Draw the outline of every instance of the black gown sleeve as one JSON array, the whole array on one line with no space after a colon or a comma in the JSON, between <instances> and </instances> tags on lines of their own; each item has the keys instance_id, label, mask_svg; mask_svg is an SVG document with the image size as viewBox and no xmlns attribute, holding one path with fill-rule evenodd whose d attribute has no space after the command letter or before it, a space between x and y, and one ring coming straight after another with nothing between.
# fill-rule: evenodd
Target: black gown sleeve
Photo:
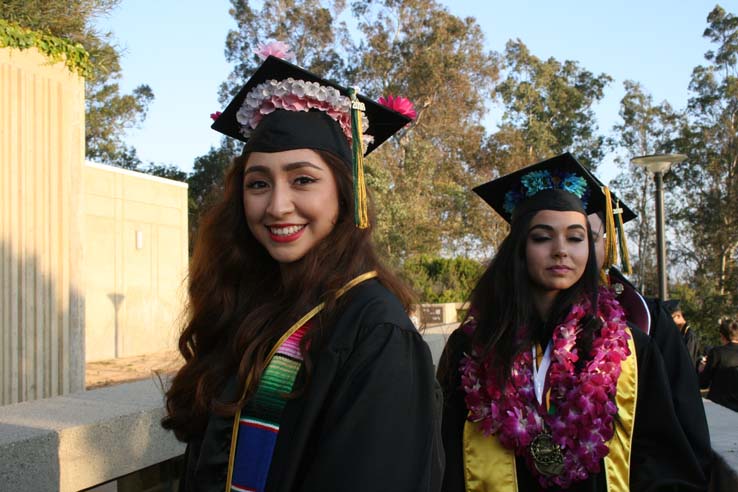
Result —
<instances>
[{"instance_id":1,"label":"black gown sleeve","mask_svg":"<svg viewBox=\"0 0 738 492\"><path fill-rule=\"evenodd\" d=\"M701 467L683 430L673 405L671 392L663 360L654 340L638 330L632 330L638 361L638 396L632 445L630 484L633 491L673 490L678 491L707 491L707 480Z\"/></svg>"},{"instance_id":2,"label":"black gown sleeve","mask_svg":"<svg viewBox=\"0 0 738 492\"><path fill-rule=\"evenodd\" d=\"M341 367L339 375L330 389L330 397L315 433L312 457L306 457L305 472L297 490L308 492L336 492L350 490L355 492L389 490L400 492L439 490L443 455L436 425L440 420L434 409L440 410L440 392L434 377L430 351L418 332L386 323L372 327L363 334Z\"/></svg>"},{"instance_id":3,"label":"black gown sleeve","mask_svg":"<svg viewBox=\"0 0 738 492\"><path fill-rule=\"evenodd\" d=\"M671 317L665 310L662 302L655 299L649 299L647 303L652 317L652 324L651 335L663 358L666 376L672 395L673 406L680 424L689 442L695 459L699 462L705 476L709 478L710 469L713 457L707 421L701 394L700 395L698 377L689 354L678 329Z\"/></svg>"}]
</instances>

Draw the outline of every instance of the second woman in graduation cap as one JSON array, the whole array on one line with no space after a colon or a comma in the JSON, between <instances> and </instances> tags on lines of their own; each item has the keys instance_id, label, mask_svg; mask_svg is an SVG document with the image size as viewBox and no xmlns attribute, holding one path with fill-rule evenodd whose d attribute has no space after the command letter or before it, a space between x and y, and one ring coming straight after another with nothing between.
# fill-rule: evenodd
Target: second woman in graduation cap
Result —
<instances>
[{"instance_id":1,"label":"second woman in graduation cap","mask_svg":"<svg viewBox=\"0 0 738 492\"><path fill-rule=\"evenodd\" d=\"M439 364L439 380L444 389L443 439L446 457L443 491L504 491L563 490L586 491L705 490L704 476L676 417L659 350L646 334L628 327L623 310L610 287L600 286L592 234L586 215L606 208L606 197L594 179L570 154L563 154L480 186L474 190L511 224L511 230L473 291L470 312L463 325L451 335Z\"/></svg>"},{"instance_id":2,"label":"second woman in graduation cap","mask_svg":"<svg viewBox=\"0 0 738 492\"><path fill-rule=\"evenodd\" d=\"M380 263L372 247L370 222L363 180L362 157L408 123L410 119L277 58L269 57L214 123L212 128L247 143L227 173L223 195L201 222L189 276L189 319L178 344L186 362L167 391L167 415L163 424L188 444L182 491L429 491L439 489L443 455L440 449L440 407L434 416L437 391L429 350L406 314L411 293Z\"/></svg>"}]
</instances>

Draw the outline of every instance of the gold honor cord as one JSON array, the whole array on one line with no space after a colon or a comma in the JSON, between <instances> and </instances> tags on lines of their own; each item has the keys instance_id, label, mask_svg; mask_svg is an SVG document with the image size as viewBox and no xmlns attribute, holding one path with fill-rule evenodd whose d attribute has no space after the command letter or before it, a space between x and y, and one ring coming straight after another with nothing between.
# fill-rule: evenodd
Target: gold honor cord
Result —
<instances>
[{"instance_id":1,"label":"gold honor cord","mask_svg":"<svg viewBox=\"0 0 738 492\"><path fill-rule=\"evenodd\" d=\"M630 261L626 235L624 227L623 216L623 210L620 206L619 200L616 205L619 212L617 215L617 223L620 251L620 255L622 271L626 275L632 275L632 269Z\"/></svg>"},{"instance_id":2,"label":"gold honor cord","mask_svg":"<svg viewBox=\"0 0 738 492\"><path fill-rule=\"evenodd\" d=\"M353 163L354 193L355 211L355 223L358 228L365 229L369 227L369 223L367 205L367 195L364 171L364 165L363 158L364 154L363 143L363 133L361 113L365 111L365 105L358 100L355 89L350 87L349 91L351 102L351 120Z\"/></svg>"},{"instance_id":3,"label":"gold honor cord","mask_svg":"<svg viewBox=\"0 0 738 492\"><path fill-rule=\"evenodd\" d=\"M313 308L290 327L279 339L272 347L265 362L265 367L268 366L279 347L291 336L324 308L325 303L323 302ZM230 492L232 479L236 447L236 442L239 425L241 410L239 410L234 417L231 439L227 474L227 478L225 486L225 491ZM365 281L378 276L377 271L371 271L360 275L351 280L345 285L337 291L336 298L340 297L353 287ZM250 374L242 393L242 398L251 382Z\"/></svg>"},{"instance_id":4,"label":"gold honor cord","mask_svg":"<svg viewBox=\"0 0 738 492\"><path fill-rule=\"evenodd\" d=\"M614 214L612 204L612 197L609 188L603 185L602 190L605 196L605 209L604 213L605 225L605 263L603 267L605 270L617 262L617 244L616 239Z\"/></svg>"}]
</instances>

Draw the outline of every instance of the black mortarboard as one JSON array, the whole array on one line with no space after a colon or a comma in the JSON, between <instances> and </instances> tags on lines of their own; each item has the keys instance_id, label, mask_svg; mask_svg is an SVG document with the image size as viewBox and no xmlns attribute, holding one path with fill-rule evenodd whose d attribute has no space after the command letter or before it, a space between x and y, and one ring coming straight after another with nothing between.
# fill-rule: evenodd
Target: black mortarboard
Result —
<instances>
[{"instance_id":1,"label":"black mortarboard","mask_svg":"<svg viewBox=\"0 0 738 492\"><path fill-rule=\"evenodd\" d=\"M516 218L527 212L546 209L579 211L586 214L594 213L605 208L606 197L597 179L568 152L521 169L476 187L474 191L502 216L507 222L511 222Z\"/></svg>"},{"instance_id":2,"label":"black mortarboard","mask_svg":"<svg viewBox=\"0 0 738 492\"><path fill-rule=\"evenodd\" d=\"M245 151L275 152L300 148L308 148L329 151L342 158L348 165L352 166L352 149L346 134L350 132L350 114L343 117L343 127L328 115L338 113L334 105L330 105L332 89L336 90L343 99L341 108L350 113L350 90L320 77L280 58L269 56L261 65L211 126L215 130L233 138L246 142ZM358 94L357 98L363 105L368 126L363 133L373 138L364 148L365 156L412 120L408 117ZM273 112L267 114L252 128L246 128L238 119L238 114L248 95L262 84L260 94L251 94L251 100L262 101L264 107ZM295 90L302 91L307 87L308 93L300 92L300 96L285 92L287 88L280 82L290 80L296 81ZM326 88L320 94L310 93L319 87ZM287 109L281 111L273 104L275 100L277 106L286 105ZM269 97L275 92L278 98ZM298 84L299 82L319 84Z\"/></svg>"},{"instance_id":3,"label":"black mortarboard","mask_svg":"<svg viewBox=\"0 0 738 492\"><path fill-rule=\"evenodd\" d=\"M681 311L680 302L682 302L678 299L672 299L663 302L664 307L668 314L672 315L676 312L677 312Z\"/></svg>"}]
</instances>

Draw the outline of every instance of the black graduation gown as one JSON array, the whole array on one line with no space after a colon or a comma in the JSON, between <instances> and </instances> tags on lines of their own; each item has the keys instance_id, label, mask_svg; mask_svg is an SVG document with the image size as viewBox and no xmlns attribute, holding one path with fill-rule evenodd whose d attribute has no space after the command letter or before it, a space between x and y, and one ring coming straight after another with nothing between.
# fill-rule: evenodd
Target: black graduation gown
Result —
<instances>
[{"instance_id":1,"label":"black graduation gown","mask_svg":"<svg viewBox=\"0 0 738 492\"><path fill-rule=\"evenodd\" d=\"M694 371L697 371L702 351L700 341L696 333L686 324L681 333L684 344L692 362Z\"/></svg>"},{"instance_id":2,"label":"black graduation gown","mask_svg":"<svg viewBox=\"0 0 738 492\"><path fill-rule=\"evenodd\" d=\"M700 383L703 388L709 387L709 392L707 398L721 405L738 412L738 343L732 342L724 345L712 348L708 354L706 366L700 376Z\"/></svg>"},{"instance_id":3,"label":"black graduation gown","mask_svg":"<svg viewBox=\"0 0 738 492\"><path fill-rule=\"evenodd\" d=\"M609 271L611 285L620 284L621 288L616 290L618 299L625 311L628 321L636 323L641 330L647 331L654 341L663 358L666 375L671 391L674 410L684 433L688 440L695 459L700 463L704 476L708 478L713 456L706 416L699 387L698 377L687 349L678 328L666 310L662 301L654 298L644 298L636 288L624 277L620 271L613 267Z\"/></svg>"},{"instance_id":4,"label":"black graduation gown","mask_svg":"<svg viewBox=\"0 0 738 492\"><path fill-rule=\"evenodd\" d=\"M353 288L345 294L347 301L335 324L329 341L317 356L310 385L304 394L286 403L265 490L272 492L301 491L437 491L440 487L444 460L440 437L441 392L434 376L430 351L394 296L376 280L369 280ZM188 443L185 461L185 470L180 489L187 492L224 492L233 419L211 416L203 436ZM225 390L233 394L235 383ZM298 374L298 385L303 371Z\"/></svg>"},{"instance_id":5,"label":"black graduation gown","mask_svg":"<svg viewBox=\"0 0 738 492\"><path fill-rule=\"evenodd\" d=\"M650 337L636 329L632 330L636 351L638 375L638 390L635 421L633 433L630 478L630 490L639 492L660 490L681 491L695 491L708 490L699 463L695 460L688 441L682 430L674 410L661 356ZM463 466L462 435L468 412L464 400L465 394L460 384L459 362L464 353L470 352L470 339L461 329L457 329L450 337L440 361L438 377L445 394L442 430L443 442L446 454L446 468L443 484L443 492L461 492L465 490ZM522 492L540 490L540 486L522 459L517 458L516 465L518 490ZM573 485L568 491L607 492L605 473L599 473Z\"/></svg>"},{"instance_id":6,"label":"black graduation gown","mask_svg":"<svg viewBox=\"0 0 738 492\"><path fill-rule=\"evenodd\" d=\"M701 394L699 388L699 380L678 328L674 323L672 318L665 309L662 301L655 299L647 299L652 322L651 335L663 357L667 379L671 388L673 405L684 433L689 441L696 460L700 463L705 477L709 478L713 458L708 425Z\"/></svg>"}]
</instances>

